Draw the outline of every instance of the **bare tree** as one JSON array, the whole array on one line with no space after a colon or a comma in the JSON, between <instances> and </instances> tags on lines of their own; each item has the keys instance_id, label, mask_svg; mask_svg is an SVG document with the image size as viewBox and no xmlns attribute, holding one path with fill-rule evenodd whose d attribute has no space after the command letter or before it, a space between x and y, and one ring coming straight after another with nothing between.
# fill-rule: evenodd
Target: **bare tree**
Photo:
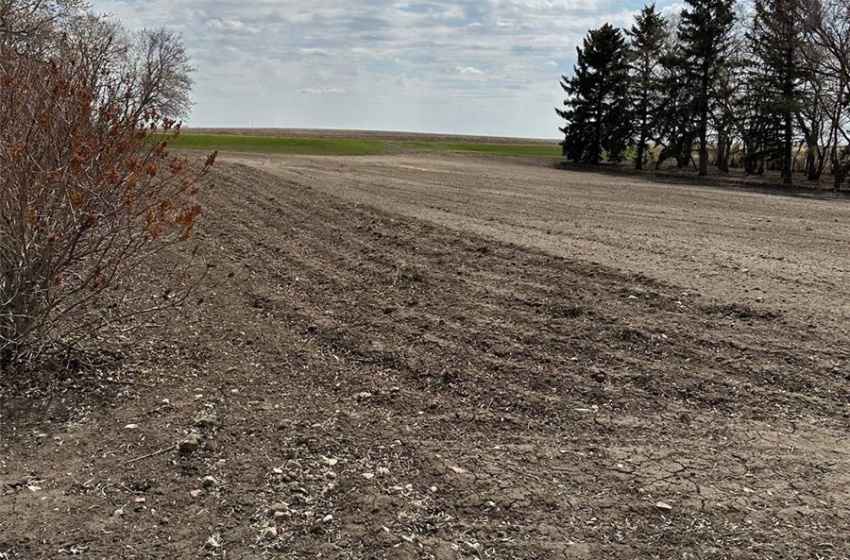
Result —
<instances>
[{"instance_id":1,"label":"bare tree","mask_svg":"<svg viewBox=\"0 0 850 560\"><path fill-rule=\"evenodd\" d=\"M135 90L134 98L141 109L150 110L174 118L182 118L188 115L191 105L189 94L193 84L191 73L195 70L191 65L180 36L173 31L163 28L144 30L137 35L134 47L135 53L131 61Z\"/></svg>"},{"instance_id":2,"label":"bare tree","mask_svg":"<svg viewBox=\"0 0 850 560\"><path fill-rule=\"evenodd\" d=\"M822 97L818 101L828 101L826 112L829 124L824 131L826 138L821 140L829 145L829 156L832 167L834 188L841 188L850 170L850 154L846 147L850 142L848 103L850 99L850 0L802 0L810 63L817 65L809 69L812 75L822 86L824 81L828 86L820 90Z\"/></svg>"},{"instance_id":3,"label":"bare tree","mask_svg":"<svg viewBox=\"0 0 850 560\"><path fill-rule=\"evenodd\" d=\"M38 46L43 47L49 44L57 23L70 17L88 8L88 4L83 0L0 0L0 39L7 47L19 50Z\"/></svg>"}]
</instances>

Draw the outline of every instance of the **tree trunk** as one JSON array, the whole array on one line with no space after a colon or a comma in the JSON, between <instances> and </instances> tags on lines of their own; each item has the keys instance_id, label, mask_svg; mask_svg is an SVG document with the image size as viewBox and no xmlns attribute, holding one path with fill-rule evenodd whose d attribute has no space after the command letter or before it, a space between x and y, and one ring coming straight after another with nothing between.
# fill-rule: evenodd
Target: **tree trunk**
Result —
<instances>
[{"instance_id":1,"label":"tree trunk","mask_svg":"<svg viewBox=\"0 0 850 560\"><path fill-rule=\"evenodd\" d=\"M718 133L717 156L716 166L722 173L729 173L729 162L730 152L728 140L728 136L725 129L719 128Z\"/></svg>"},{"instance_id":2,"label":"tree trunk","mask_svg":"<svg viewBox=\"0 0 850 560\"><path fill-rule=\"evenodd\" d=\"M706 60L702 69L702 80L700 94L699 108L700 112L699 119L699 177L707 176L708 156L707 135L708 115L709 73L711 62Z\"/></svg>"},{"instance_id":3,"label":"tree trunk","mask_svg":"<svg viewBox=\"0 0 850 560\"><path fill-rule=\"evenodd\" d=\"M791 109L794 95L793 78L791 74L791 65L793 65L793 51L790 47L786 49L786 64L788 64L783 82L783 112L784 130L782 164L781 176L783 184L790 185L793 181L793 115Z\"/></svg>"},{"instance_id":4,"label":"tree trunk","mask_svg":"<svg viewBox=\"0 0 850 560\"><path fill-rule=\"evenodd\" d=\"M647 123L648 119L647 115L648 111L648 99L646 91L646 87L644 84L644 90L642 94L641 105L640 109L641 113L640 136L637 148L637 152L635 162L635 170L642 170L644 166L647 136Z\"/></svg>"}]
</instances>

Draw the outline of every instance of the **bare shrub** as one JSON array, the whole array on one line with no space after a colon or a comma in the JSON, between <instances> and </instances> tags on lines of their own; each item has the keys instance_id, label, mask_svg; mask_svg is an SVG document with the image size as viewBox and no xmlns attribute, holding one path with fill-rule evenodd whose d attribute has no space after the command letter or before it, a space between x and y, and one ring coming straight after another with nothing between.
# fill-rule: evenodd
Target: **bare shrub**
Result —
<instances>
[{"instance_id":1,"label":"bare shrub","mask_svg":"<svg viewBox=\"0 0 850 560\"><path fill-rule=\"evenodd\" d=\"M92 51L76 46L65 37L38 55L11 42L0 43L0 365L75 342L128 315L159 309L169 298L167 291L155 298L137 291L126 280L154 255L190 236L202 211L195 199L198 181L214 162L215 153L194 170L185 158L169 154L168 141L179 133L179 124L140 102L134 90L138 83L124 74L109 71L110 56L84 58ZM109 306L94 313L85 307L95 300L108 299ZM116 38L107 28L102 30L109 41Z\"/></svg>"}]
</instances>

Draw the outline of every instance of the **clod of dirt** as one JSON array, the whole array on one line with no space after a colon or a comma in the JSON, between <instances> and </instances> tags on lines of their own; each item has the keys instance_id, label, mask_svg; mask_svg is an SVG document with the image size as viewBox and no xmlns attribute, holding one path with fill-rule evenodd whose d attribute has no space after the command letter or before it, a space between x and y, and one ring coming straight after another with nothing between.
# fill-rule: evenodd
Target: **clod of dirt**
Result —
<instances>
[{"instance_id":1,"label":"clod of dirt","mask_svg":"<svg viewBox=\"0 0 850 560\"><path fill-rule=\"evenodd\" d=\"M209 488L213 487L218 486L218 482L217 479L212 476L207 476L202 479L202 483L204 488Z\"/></svg>"},{"instance_id":2,"label":"clod of dirt","mask_svg":"<svg viewBox=\"0 0 850 560\"><path fill-rule=\"evenodd\" d=\"M200 445L200 439L197 433L192 433L184 440L179 444L179 450L180 454L185 455L189 455L195 453L199 449Z\"/></svg>"},{"instance_id":3,"label":"clod of dirt","mask_svg":"<svg viewBox=\"0 0 850 560\"><path fill-rule=\"evenodd\" d=\"M481 548L481 544L477 542L465 542L464 544L467 551L474 554L478 554Z\"/></svg>"},{"instance_id":4,"label":"clod of dirt","mask_svg":"<svg viewBox=\"0 0 850 560\"><path fill-rule=\"evenodd\" d=\"M354 396L358 400L366 400L372 398L372 393L368 392L361 392Z\"/></svg>"},{"instance_id":5,"label":"clod of dirt","mask_svg":"<svg viewBox=\"0 0 850 560\"><path fill-rule=\"evenodd\" d=\"M277 502L270 506L268 511L271 516L277 517L282 516L278 514L284 514L288 513L289 509L289 504L285 502Z\"/></svg>"},{"instance_id":6,"label":"clod of dirt","mask_svg":"<svg viewBox=\"0 0 850 560\"><path fill-rule=\"evenodd\" d=\"M672 511L673 509L674 508L670 505L662 501L659 501L655 506L657 509L665 511Z\"/></svg>"},{"instance_id":7,"label":"clod of dirt","mask_svg":"<svg viewBox=\"0 0 850 560\"><path fill-rule=\"evenodd\" d=\"M208 549L216 549L221 548L220 535L215 534L209 537L203 546Z\"/></svg>"},{"instance_id":8,"label":"clod of dirt","mask_svg":"<svg viewBox=\"0 0 850 560\"><path fill-rule=\"evenodd\" d=\"M123 516L125 512L122 508L119 508L113 511L113 516L115 517L119 517Z\"/></svg>"},{"instance_id":9,"label":"clod of dirt","mask_svg":"<svg viewBox=\"0 0 850 560\"><path fill-rule=\"evenodd\" d=\"M194 426L200 428L214 428L217 423L217 417L215 413L209 412L205 412L198 415L195 419Z\"/></svg>"},{"instance_id":10,"label":"clod of dirt","mask_svg":"<svg viewBox=\"0 0 850 560\"><path fill-rule=\"evenodd\" d=\"M196 498L200 497L203 493L203 490L197 489L190 491L189 493L192 498Z\"/></svg>"},{"instance_id":11,"label":"clod of dirt","mask_svg":"<svg viewBox=\"0 0 850 560\"><path fill-rule=\"evenodd\" d=\"M266 527L261 533L261 540L275 540L278 536L278 531L276 527Z\"/></svg>"}]
</instances>

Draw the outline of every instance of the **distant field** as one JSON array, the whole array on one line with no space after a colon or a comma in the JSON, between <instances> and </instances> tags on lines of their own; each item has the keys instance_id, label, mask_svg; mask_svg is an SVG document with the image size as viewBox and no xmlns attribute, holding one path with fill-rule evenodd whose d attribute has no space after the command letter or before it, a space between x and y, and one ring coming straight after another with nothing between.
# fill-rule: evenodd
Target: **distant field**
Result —
<instances>
[{"instance_id":1,"label":"distant field","mask_svg":"<svg viewBox=\"0 0 850 560\"><path fill-rule=\"evenodd\" d=\"M309 132L280 130L278 137L269 131L259 131L255 134L238 134L231 131L205 131L185 132L172 144L174 148L193 150L294 155L373 155L391 152L467 152L506 156L559 158L561 149L555 141L547 141L499 138L377 133L364 132L360 133L349 132L345 134L329 135L324 131L315 131L316 136L308 136Z\"/></svg>"},{"instance_id":2,"label":"distant field","mask_svg":"<svg viewBox=\"0 0 850 560\"><path fill-rule=\"evenodd\" d=\"M368 155L384 153L387 147L386 142L366 140L319 138L291 138L227 135L195 134L183 133L171 145L178 149L230 152L265 153L296 155Z\"/></svg>"},{"instance_id":3,"label":"distant field","mask_svg":"<svg viewBox=\"0 0 850 560\"><path fill-rule=\"evenodd\" d=\"M487 143L481 142L469 143L447 142L429 142L411 141L402 143L403 146L412 151L443 151L483 153L495 155L557 158L561 156L561 148L556 144L549 145L533 143L523 144L499 143Z\"/></svg>"}]
</instances>

